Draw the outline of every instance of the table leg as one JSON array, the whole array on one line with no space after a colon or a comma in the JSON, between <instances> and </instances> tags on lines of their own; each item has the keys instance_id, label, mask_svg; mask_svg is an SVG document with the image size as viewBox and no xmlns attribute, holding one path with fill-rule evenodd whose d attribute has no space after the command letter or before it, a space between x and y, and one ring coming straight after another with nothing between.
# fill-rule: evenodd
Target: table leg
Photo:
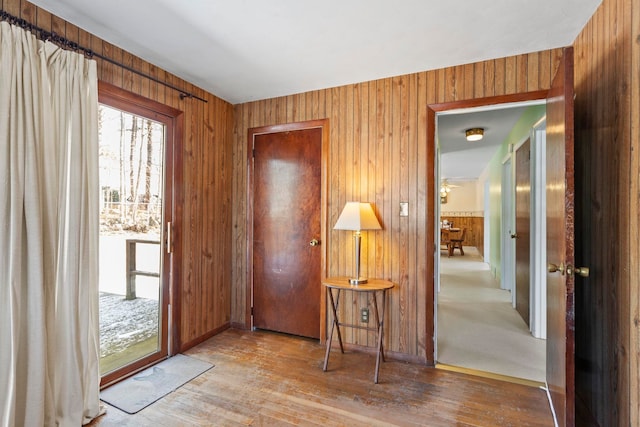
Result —
<instances>
[{"instance_id":1,"label":"table leg","mask_svg":"<svg viewBox=\"0 0 640 427\"><path fill-rule=\"evenodd\" d=\"M383 324L384 316L384 305L386 290L382 291L383 300L383 304L382 309L383 311L381 315L379 314L378 309L376 294L377 293L373 292L374 298L374 304L376 327L378 328L378 332L380 332ZM383 362L387 362L386 361L384 353L384 349L382 341L380 340L379 345L381 357ZM380 337L380 335L377 336Z\"/></svg>"},{"instance_id":2,"label":"table leg","mask_svg":"<svg viewBox=\"0 0 640 427\"><path fill-rule=\"evenodd\" d=\"M341 335L340 323L337 314L337 309L338 309L341 292L343 290L339 289L337 291L337 295L335 300L335 304L332 304L332 308L335 322L336 329L338 337L341 353L344 353L343 341Z\"/></svg>"},{"instance_id":3,"label":"table leg","mask_svg":"<svg viewBox=\"0 0 640 427\"><path fill-rule=\"evenodd\" d=\"M376 322L378 326L378 335L377 352L375 372L374 383L378 383L380 360L381 359L385 361L384 355L383 342L383 331L385 308L386 294L386 290L382 290L382 313L379 315L377 301L375 290L373 293L375 314L376 316Z\"/></svg>"},{"instance_id":4,"label":"table leg","mask_svg":"<svg viewBox=\"0 0 640 427\"><path fill-rule=\"evenodd\" d=\"M332 309L333 317L326 348L324 364L323 371L327 371L329 357L332 341L334 326L337 330L338 337L341 351L344 354L344 350L341 335L339 323L337 315L337 306L339 302L340 292L339 288L335 301L334 302L333 294L331 288L327 288L327 291Z\"/></svg>"}]
</instances>

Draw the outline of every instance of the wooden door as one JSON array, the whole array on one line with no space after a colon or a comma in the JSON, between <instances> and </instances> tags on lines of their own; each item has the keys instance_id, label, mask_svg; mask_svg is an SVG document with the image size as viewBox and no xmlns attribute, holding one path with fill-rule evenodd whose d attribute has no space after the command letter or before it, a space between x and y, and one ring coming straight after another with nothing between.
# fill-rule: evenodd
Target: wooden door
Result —
<instances>
[{"instance_id":1,"label":"wooden door","mask_svg":"<svg viewBox=\"0 0 640 427\"><path fill-rule=\"evenodd\" d=\"M575 426L574 353L575 312L574 299L574 276L568 272L574 264L574 150L573 117L573 48L566 48L547 98L547 153L546 157L547 191L547 260L551 271L547 275L547 381L552 402L559 426Z\"/></svg>"},{"instance_id":2,"label":"wooden door","mask_svg":"<svg viewBox=\"0 0 640 427\"><path fill-rule=\"evenodd\" d=\"M322 128L307 129L261 134L254 137L253 155L254 173L253 197L253 327L315 338L320 338L321 274L321 186Z\"/></svg>"},{"instance_id":3,"label":"wooden door","mask_svg":"<svg viewBox=\"0 0 640 427\"><path fill-rule=\"evenodd\" d=\"M515 188L516 192L515 203L516 222L514 238L516 239L515 269L516 273L516 309L527 325L530 326L530 229L531 195L530 139L527 139L517 150L515 154Z\"/></svg>"}]
</instances>

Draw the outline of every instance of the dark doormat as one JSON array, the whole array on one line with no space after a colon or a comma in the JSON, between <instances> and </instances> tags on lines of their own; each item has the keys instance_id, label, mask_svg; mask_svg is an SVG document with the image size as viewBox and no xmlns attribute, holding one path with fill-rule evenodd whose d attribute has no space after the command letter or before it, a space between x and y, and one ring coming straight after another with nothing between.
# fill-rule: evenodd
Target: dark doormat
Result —
<instances>
[{"instance_id":1,"label":"dark doormat","mask_svg":"<svg viewBox=\"0 0 640 427\"><path fill-rule=\"evenodd\" d=\"M184 355L178 354L155 365L123 381L105 389L100 394L101 400L130 414L134 414L154 402L210 369L215 365Z\"/></svg>"}]
</instances>

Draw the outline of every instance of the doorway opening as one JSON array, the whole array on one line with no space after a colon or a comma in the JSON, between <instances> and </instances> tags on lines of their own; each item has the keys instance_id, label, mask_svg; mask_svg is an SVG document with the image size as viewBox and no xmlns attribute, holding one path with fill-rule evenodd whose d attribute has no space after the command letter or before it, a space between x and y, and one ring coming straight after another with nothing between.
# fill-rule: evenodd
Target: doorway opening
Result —
<instances>
[{"instance_id":1,"label":"doorway opening","mask_svg":"<svg viewBox=\"0 0 640 427\"><path fill-rule=\"evenodd\" d=\"M527 301L531 301L532 316L522 317L516 309L516 258L509 258L515 254L516 229L531 238L526 251L520 250L520 256L527 258L521 268L529 270L540 268L538 249L546 246L546 237L516 215L516 192L521 200L529 198L533 204L526 207L533 218L538 219L539 211L532 211L541 201L531 199L536 191L545 189L535 180L541 171L532 167L525 172L534 181L516 186L516 155L527 140L532 146L532 156L540 150L540 133L534 134L534 126L540 128L545 111L544 99L459 109L441 110L436 114L436 166L438 187L436 191L447 196L439 195L435 229L441 251L436 251L436 364L442 368L470 370L482 375L496 376L524 383L545 384L546 343L539 327L539 316L546 316L545 308L539 301L545 294L539 288L545 277L537 272L530 274L539 282L527 284ZM484 139L470 143L465 140L465 129L484 127ZM538 160L533 159L533 165L538 166ZM529 328L535 323L537 329Z\"/></svg>"}]
</instances>

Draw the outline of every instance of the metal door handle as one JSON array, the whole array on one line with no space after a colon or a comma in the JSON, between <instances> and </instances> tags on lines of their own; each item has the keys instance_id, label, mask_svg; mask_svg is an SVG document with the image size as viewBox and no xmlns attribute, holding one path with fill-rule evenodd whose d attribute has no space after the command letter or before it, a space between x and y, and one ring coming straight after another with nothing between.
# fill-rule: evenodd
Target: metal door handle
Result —
<instances>
[{"instance_id":1,"label":"metal door handle","mask_svg":"<svg viewBox=\"0 0 640 427\"><path fill-rule=\"evenodd\" d=\"M574 274L583 277L589 277L589 273L590 271L588 267L574 267L571 265L567 265L566 270L568 275Z\"/></svg>"},{"instance_id":2,"label":"metal door handle","mask_svg":"<svg viewBox=\"0 0 640 427\"><path fill-rule=\"evenodd\" d=\"M563 262L562 264L561 262L559 266L555 264L549 263L548 266L548 272L552 273L559 272L563 275L564 275L565 269Z\"/></svg>"},{"instance_id":3,"label":"metal door handle","mask_svg":"<svg viewBox=\"0 0 640 427\"><path fill-rule=\"evenodd\" d=\"M513 239L517 239L520 237L516 234L518 233L513 233L515 234L511 234L510 237Z\"/></svg>"},{"instance_id":4,"label":"metal door handle","mask_svg":"<svg viewBox=\"0 0 640 427\"><path fill-rule=\"evenodd\" d=\"M167 228L166 247L166 251L167 253L171 253L172 249L172 235L171 237L172 224L171 222L167 222Z\"/></svg>"},{"instance_id":5,"label":"metal door handle","mask_svg":"<svg viewBox=\"0 0 640 427\"><path fill-rule=\"evenodd\" d=\"M321 243L316 239L312 239L309 244L311 245L309 246L317 246Z\"/></svg>"},{"instance_id":6,"label":"metal door handle","mask_svg":"<svg viewBox=\"0 0 640 427\"><path fill-rule=\"evenodd\" d=\"M548 263L548 269L549 273L560 272L563 276L566 270L567 275L578 275L582 277L589 277L590 269L587 267L574 267L570 264L565 267L562 262L559 266L551 263Z\"/></svg>"}]
</instances>

